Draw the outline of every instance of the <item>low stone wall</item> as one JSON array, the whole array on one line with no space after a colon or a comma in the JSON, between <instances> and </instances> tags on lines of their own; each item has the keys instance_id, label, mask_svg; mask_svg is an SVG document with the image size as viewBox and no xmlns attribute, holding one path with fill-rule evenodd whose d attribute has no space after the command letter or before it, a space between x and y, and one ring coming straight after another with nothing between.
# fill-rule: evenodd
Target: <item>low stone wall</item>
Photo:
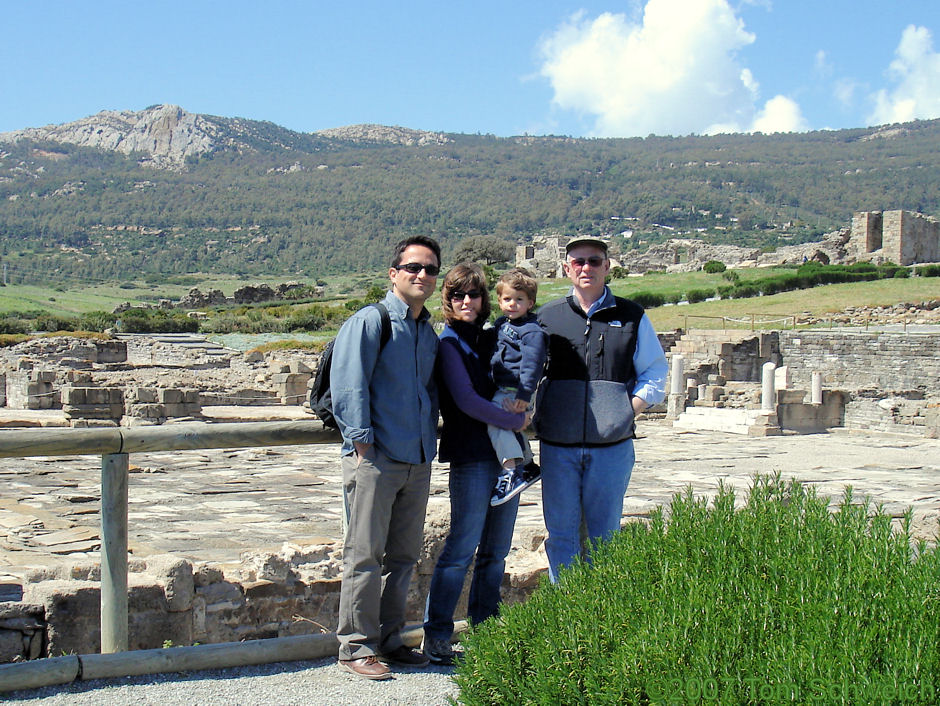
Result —
<instances>
[{"instance_id":1,"label":"low stone wall","mask_svg":"<svg viewBox=\"0 0 940 706\"><path fill-rule=\"evenodd\" d=\"M54 371L26 367L8 371L4 377L6 406L13 409L28 409L33 410L58 408L60 404L60 394L55 390L56 375Z\"/></svg>"},{"instance_id":2,"label":"low stone wall","mask_svg":"<svg viewBox=\"0 0 940 706\"><path fill-rule=\"evenodd\" d=\"M794 386L810 390L812 371L822 372L824 388L855 390L875 389L887 392L921 390L927 395L940 395L940 333L903 333L816 331L779 331L780 350L784 363L790 366Z\"/></svg>"},{"instance_id":3,"label":"low stone wall","mask_svg":"<svg viewBox=\"0 0 940 706\"><path fill-rule=\"evenodd\" d=\"M833 331L783 331L779 333L780 347L784 362L788 364L794 387L810 390L813 371L822 373L824 388L847 391L843 426L851 429L910 434L932 437L938 435L937 409L940 404L940 333L833 332Z\"/></svg>"},{"instance_id":4,"label":"low stone wall","mask_svg":"<svg viewBox=\"0 0 940 706\"><path fill-rule=\"evenodd\" d=\"M286 542L279 550L244 553L238 565L211 565L168 554L129 559L129 649L146 649L172 645L208 644L336 631L342 568L341 542L308 542ZM0 603L0 662L100 652L100 565L85 563L57 569L35 569L27 575L21 601ZM502 599L509 604L525 600L538 585L539 577L547 571L543 531L517 531L504 575ZM409 592L407 621L421 623L431 576L449 527L449 504L445 498L431 498L425 525L425 538ZM457 618L465 617L469 578L457 610Z\"/></svg>"}]
</instances>

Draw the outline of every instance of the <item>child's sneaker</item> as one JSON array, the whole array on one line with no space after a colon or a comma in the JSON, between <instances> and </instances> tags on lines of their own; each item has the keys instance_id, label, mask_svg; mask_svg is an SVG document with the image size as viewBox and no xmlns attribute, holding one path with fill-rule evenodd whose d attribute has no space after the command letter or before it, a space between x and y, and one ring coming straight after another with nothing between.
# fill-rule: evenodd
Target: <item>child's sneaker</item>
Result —
<instances>
[{"instance_id":1,"label":"child's sneaker","mask_svg":"<svg viewBox=\"0 0 940 706\"><path fill-rule=\"evenodd\" d=\"M526 488L539 480L541 476L540 465L532 461L531 461L523 466L523 478L526 483Z\"/></svg>"},{"instance_id":2,"label":"child's sneaker","mask_svg":"<svg viewBox=\"0 0 940 706\"><path fill-rule=\"evenodd\" d=\"M501 474L496 484L495 490L490 502L490 506L497 506L505 503L523 491L528 485L524 479L524 472L521 463L510 473L505 473Z\"/></svg>"}]
</instances>

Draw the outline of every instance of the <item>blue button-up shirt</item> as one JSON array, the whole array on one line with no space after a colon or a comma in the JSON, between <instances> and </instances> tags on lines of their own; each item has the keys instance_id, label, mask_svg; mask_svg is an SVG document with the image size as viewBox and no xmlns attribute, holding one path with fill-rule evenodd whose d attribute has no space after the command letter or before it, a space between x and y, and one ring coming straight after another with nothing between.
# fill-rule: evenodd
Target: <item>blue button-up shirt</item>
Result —
<instances>
[{"instance_id":1,"label":"blue button-up shirt","mask_svg":"<svg viewBox=\"0 0 940 706\"><path fill-rule=\"evenodd\" d=\"M381 315L374 307L363 308L342 325L334 345L330 381L333 412L344 440L343 455L354 453L353 442L371 444L394 461L415 464L431 461L435 454L438 411L434 372L438 340L430 324L427 309L416 320L411 317L408 305L393 292L389 292L383 302L389 313L392 335L380 355Z\"/></svg>"}]
</instances>

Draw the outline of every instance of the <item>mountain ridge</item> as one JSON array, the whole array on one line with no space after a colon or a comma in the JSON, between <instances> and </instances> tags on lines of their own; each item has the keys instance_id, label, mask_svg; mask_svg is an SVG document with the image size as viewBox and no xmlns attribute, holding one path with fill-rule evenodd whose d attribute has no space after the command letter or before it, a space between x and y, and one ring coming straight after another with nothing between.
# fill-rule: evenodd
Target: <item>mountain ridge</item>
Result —
<instances>
[{"instance_id":1,"label":"mountain ridge","mask_svg":"<svg viewBox=\"0 0 940 706\"><path fill-rule=\"evenodd\" d=\"M103 110L93 115L73 121L0 133L0 142L16 142L22 140L62 143L114 151L128 155L143 153L139 164L167 169L182 169L189 158L202 156L222 149L247 150L258 149L260 142L271 148L311 152L322 146L317 140L414 146L447 144L452 141L442 133L417 130L396 126L362 124L327 129L310 133L300 133L268 122L191 113L176 105L158 104L139 111L123 110Z\"/></svg>"},{"instance_id":2,"label":"mountain ridge","mask_svg":"<svg viewBox=\"0 0 940 706\"><path fill-rule=\"evenodd\" d=\"M0 255L11 270L40 281L56 274L88 278L211 272L304 277L314 274L382 269L387 249L399 239L418 232L439 238L447 257L468 236L492 235L510 243L527 244L537 235L607 234L623 249L646 247L679 236L762 249L814 241L848 223L853 212L903 209L940 217L940 120L807 133L591 139L556 136L496 136L424 132L401 127L359 125L301 134L269 122L186 113L181 107L159 105L140 111L108 111L63 125L0 134Z\"/></svg>"}]
</instances>

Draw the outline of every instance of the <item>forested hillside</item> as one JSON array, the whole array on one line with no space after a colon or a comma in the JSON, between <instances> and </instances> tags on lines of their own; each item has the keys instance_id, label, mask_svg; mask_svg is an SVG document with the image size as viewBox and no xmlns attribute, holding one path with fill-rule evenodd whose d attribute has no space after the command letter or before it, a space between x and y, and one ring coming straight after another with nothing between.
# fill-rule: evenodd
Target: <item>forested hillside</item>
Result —
<instances>
[{"instance_id":1,"label":"forested hillside","mask_svg":"<svg viewBox=\"0 0 940 706\"><path fill-rule=\"evenodd\" d=\"M250 123L252 140L189 159L182 170L163 170L140 164L139 157L61 143L30 141L0 142L0 253L11 277L23 282L55 278L124 279L147 273L211 272L311 278L340 271L364 271L384 266L390 243L412 232L438 236L449 253L467 235L494 234L514 243L541 233L635 233L624 248L686 233L714 242L769 246L806 241L848 224L854 211L904 208L940 217L940 119L879 128L793 134L631 139L506 138L478 135L449 135L447 144L406 145L355 141L294 133L268 123Z\"/></svg>"}]
</instances>

